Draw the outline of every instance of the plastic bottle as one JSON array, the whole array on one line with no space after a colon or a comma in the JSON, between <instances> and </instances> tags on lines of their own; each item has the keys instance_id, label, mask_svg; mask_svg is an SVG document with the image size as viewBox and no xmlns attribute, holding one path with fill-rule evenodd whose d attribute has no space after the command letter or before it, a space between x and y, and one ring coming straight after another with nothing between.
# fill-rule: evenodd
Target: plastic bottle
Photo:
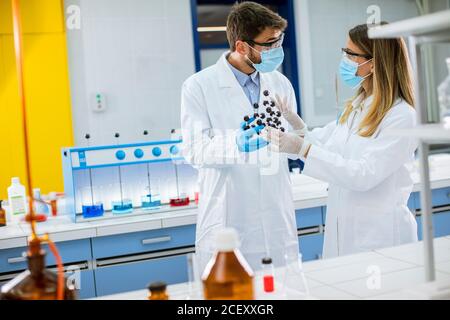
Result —
<instances>
[{"instance_id":1,"label":"plastic bottle","mask_svg":"<svg viewBox=\"0 0 450 320\"><path fill-rule=\"evenodd\" d=\"M262 272L263 276L262 278L263 282L263 286L264 292L265 292L269 293L274 291L274 271L273 267L272 260L270 257L266 257L262 259Z\"/></svg>"},{"instance_id":2,"label":"plastic bottle","mask_svg":"<svg viewBox=\"0 0 450 320\"><path fill-rule=\"evenodd\" d=\"M49 209L48 205L44 203L42 198L40 189L39 188L35 188L34 190L33 188L33 199L36 200L40 200L34 202L34 209L36 214L44 214L48 215L49 213Z\"/></svg>"},{"instance_id":3,"label":"plastic bottle","mask_svg":"<svg viewBox=\"0 0 450 320\"><path fill-rule=\"evenodd\" d=\"M225 300L230 299L235 300L249 300L254 299L254 287L253 282L254 274L247 262L238 249L238 236L236 230L231 228L227 228L217 232L216 243L216 247L217 251L206 267L202 279L205 299L218 299Z\"/></svg>"},{"instance_id":4,"label":"plastic bottle","mask_svg":"<svg viewBox=\"0 0 450 320\"><path fill-rule=\"evenodd\" d=\"M2 204L3 200L0 200L0 227L6 226L7 224L6 217L6 213L4 209L2 208Z\"/></svg>"},{"instance_id":5,"label":"plastic bottle","mask_svg":"<svg viewBox=\"0 0 450 320\"><path fill-rule=\"evenodd\" d=\"M148 299L151 300L167 300L170 298L169 297L166 290L167 286L165 282L154 282L149 285L148 288L150 292Z\"/></svg>"},{"instance_id":6,"label":"plastic bottle","mask_svg":"<svg viewBox=\"0 0 450 320\"><path fill-rule=\"evenodd\" d=\"M438 90L438 97L440 106L441 116L441 121L444 123L445 127L450 126L450 57L446 59L446 62L448 70L448 75L444 81L439 85Z\"/></svg>"},{"instance_id":7,"label":"plastic bottle","mask_svg":"<svg viewBox=\"0 0 450 320\"><path fill-rule=\"evenodd\" d=\"M13 223L19 223L26 214L28 210L27 205L26 194L24 186L20 184L20 181L18 177L13 177L11 186L8 189L8 194L10 210L10 215Z\"/></svg>"}]
</instances>

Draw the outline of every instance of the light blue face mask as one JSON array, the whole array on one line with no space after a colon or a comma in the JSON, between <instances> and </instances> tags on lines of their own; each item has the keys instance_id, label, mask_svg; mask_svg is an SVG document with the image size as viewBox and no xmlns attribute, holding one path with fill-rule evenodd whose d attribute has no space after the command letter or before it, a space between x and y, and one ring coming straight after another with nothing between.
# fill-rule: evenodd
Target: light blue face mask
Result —
<instances>
[{"instance_id":1,"label":"light blue face mask","mask_svg":"<svg viewBox=\"0 0 450 320\"><path fill-rule=\"evenodd\" d=\"M364 80L372 74L370 73L364 77L357 76L356 74L359 67L371 61L371 59L361 64L356 63L356 62L349 59L348 57L344 56L340 63L339 70L340 76L344 83L351 87L353 89L361 85Z\"/></svg>"},{"instance_id":2,"label":"light blue face mask","mask_svg":"<svg viewBox=\"0 0 450 320\"><path fill-rule=\"evenodd\" d=\"M272 72L276 70L282 63L284 59L284 54L283 47L279 47L264 51L260 52L250 46L249 47L257 52L261 54L261 63L257 64L254 63L249 59L253 66L258 72L265 73Z\"/></svg>"}]
</instances>

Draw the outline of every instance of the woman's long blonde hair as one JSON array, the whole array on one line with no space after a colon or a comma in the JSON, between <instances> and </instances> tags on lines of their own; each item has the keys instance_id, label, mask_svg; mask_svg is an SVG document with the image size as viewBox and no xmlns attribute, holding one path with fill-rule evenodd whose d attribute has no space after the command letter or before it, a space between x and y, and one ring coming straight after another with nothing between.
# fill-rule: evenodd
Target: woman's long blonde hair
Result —
<instances>
[{"instance_id":1,"label":"woman's long blonde hair","mask_svg":"<svg viewBox=\"0 0 450 320\"><path fill-rule=\"evenodd\" d=\"M374 64L373 75L364 81L371 81L373 87L372 91L373 99L367 114L363 119L359 126L359 135L363 137L370 137L375 133L379 125L385 116L394 104L397 98L403 98L410 106L414 107L414 103L413 88L411 74L411 68L406 45L403 39L368 39L368 26L364 24L355 27L349 31L349 36L352 42L360 48L364 53L373 57L372 63ZM356 97L364 92L363 87L360 87L355 97L348 101L338 123L343 124L348 120L353 108L352 103ZM380 24L387 24L385 21Z\"/></svg>"}]
</instances>

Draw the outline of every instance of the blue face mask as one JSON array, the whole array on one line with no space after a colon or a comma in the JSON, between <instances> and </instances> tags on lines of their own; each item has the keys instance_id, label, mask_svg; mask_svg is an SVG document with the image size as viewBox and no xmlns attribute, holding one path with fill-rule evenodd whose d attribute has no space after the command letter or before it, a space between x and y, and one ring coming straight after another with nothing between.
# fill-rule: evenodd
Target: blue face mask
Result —
<instances>
[{"instance_id":1,"label":"blue face mask","mask_svg":"<svg viewBox=\"0 0 450 320\"><path fill-rule=\"evenodd\" d=\"M372 74L370 73L364 77L357 76L356 74L359 66L361 66L371 61L372 60L369 60L361 64L359 64L351 60L347 57L344 56L341 61L340 63L339 70L340 76L344 83L351 87L353 89L354 89L360 85L361 85L364 80Z\"/></svg>"},{"instance_id":2,"label":"blue face mask","mask_svg":"<svg viewBox=\"0 0 450 320\"><path fill-rule=\"evenodd\" d=\"M282 63L284 59L284 52L282 46L275 48L260 52L250 46L248 46L252 49L260 53L261 57L261 63L257 64L252 62L252 66L258 71L262 73L266 73L275 71Z\"/></svg>"}]
</instances>

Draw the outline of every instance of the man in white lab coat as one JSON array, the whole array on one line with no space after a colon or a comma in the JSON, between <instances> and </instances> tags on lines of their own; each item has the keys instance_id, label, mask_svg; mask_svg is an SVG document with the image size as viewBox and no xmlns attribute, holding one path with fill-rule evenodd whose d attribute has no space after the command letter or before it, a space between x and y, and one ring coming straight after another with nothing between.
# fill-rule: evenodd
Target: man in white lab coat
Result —
<instances>
[{"instance_id":1,"label":"man in white lab coat","mask_svg":"<svg viewBox=\"0 0 450 320\"><path fill-rule=\"evenodd\" d=\"M222 227L232 227L238 230L241 244L240 250L254 270L259 268L263 257L270 256L275 265L283 265L289 262L298 261L299 253L295 214L286 155L278 154L276 158L270 158L270 170L264 170L259 156L253 157L267 151L267 142L255 133L261 126L239 129L245 116L255 114L267 116L267 103L277 94L288 99L291 107L296 108L295 95L291 84L287 78L276 70L282 64L283 54L282 43L287 22L277 14L263 6L252 2L244 2L233 6L227 21L227 35L231 50L223 54L216 64L193 75L184 82L182 90L181 120L183 136L183 154L186 160L199 170L200 198L196 234L196 250L199 256L201 271L214 251L214 231Z\"/></svg>"}]
</instances>

